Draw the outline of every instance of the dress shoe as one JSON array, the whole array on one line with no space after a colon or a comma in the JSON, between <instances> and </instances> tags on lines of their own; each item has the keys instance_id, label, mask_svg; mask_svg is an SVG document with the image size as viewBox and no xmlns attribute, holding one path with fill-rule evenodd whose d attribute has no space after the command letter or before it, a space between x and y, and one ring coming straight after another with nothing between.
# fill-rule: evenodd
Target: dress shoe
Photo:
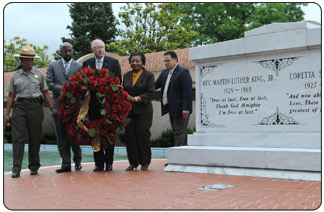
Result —
<instances>
[{"instance_id":1,"label":"dress shoe","mask_svg":"<svg viewBox=\"0 0 324 212\"><path fill-rule=\"evenodd\" d=\"M96 166L93 170L93 172L97 172L105 170L103 169L105 168Z\"/></svg>"},{"instance_id":2,"label":"dress shoe","mask_svg":"<svg viewBox=\"0 0 324 212\"><path fill-rule=\"evenodd\" d=\"M133 171L134 169L137 170L137 166L139 165L130 165L129 167L124 170L127 171Z\"/></svg>"},{"instance_id":3,"label":"dress shoe","mask_svg":"<svg viewBox=\"0 0 324 212\"><path fill-rule=\"evenodd\" d=\"M12 178L16 178L20 177L20 173L18 172L13 172L11 176Z\"/></svg>"},{"instance_id":4,"label":"dress shoe","mask_svg":"<svg viewBox=\"0 0 324 212\"><path fill-rule=\"evenodd\" d=\"M57 173L70 172L71 170L70 166L69 168L61 168L56 170L56 174Z\"/></svg>"},{"instance_id":5,"label":"dress shoe","mask_svg":"<svg viewBox=\"0 0 324 212\"><path fill-rule=\"evenodd\" d=\"M36 170L31 170L30 173L30 175L37 175L38 173L38 171Z\"/></svg>"},{"instance_id":6,"label":"dress shoe","mask_svg":"<svg viewBox=\"0 0 324 212\"><path fill-rule=\"evenodd\" d=\"M113 168L112 165L106 165L106 171L112 171Z\"/></svg>"},{"instance_id":7,"label":"dress shoe","mask_svg":"<svg viewBox=\"0 0 324 212\"><path fill-rule=\"evenodd\" d=\"M78 171L82 169L82 167L81 163L75 163L75 170Z\"/></svg>"},{"instance_id":8,"label":"dress shoe","mask_svg":"<svg viewBox=\"0 0 324 212\"><path fill-rule=\"evenodd\" d=\"M141 170L147 170L149 166L149 164L147 165L143 165L141 168Z\"/></svg>"}]
</instances>

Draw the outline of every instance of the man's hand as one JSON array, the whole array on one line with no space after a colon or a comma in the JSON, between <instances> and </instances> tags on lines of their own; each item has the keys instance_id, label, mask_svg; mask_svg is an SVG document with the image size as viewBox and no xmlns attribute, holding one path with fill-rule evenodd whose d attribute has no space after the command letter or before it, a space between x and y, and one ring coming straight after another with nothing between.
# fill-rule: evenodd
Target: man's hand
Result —
<instances>
[{"instance_id":1,"label":"man's hand","mask_svg":"<svg viewBox=\"0 0 324 212\"><path fill-rule=\"evenodd\" d=\"M50 110L54 113L54 114L59 116L60 115L59 110L53 108L53 109Z\"/></svg>"},{"instance_id":2,"label":"man's hand","mask_svg":"<svg viewBox=\"0 0 324 212\"><path fill-rule=\"evenodd\" d=\"M183 110L182 112L182 116L184 119L188 119L189 118L190 112L187 110Z\"/></svg>"}]
</instances>

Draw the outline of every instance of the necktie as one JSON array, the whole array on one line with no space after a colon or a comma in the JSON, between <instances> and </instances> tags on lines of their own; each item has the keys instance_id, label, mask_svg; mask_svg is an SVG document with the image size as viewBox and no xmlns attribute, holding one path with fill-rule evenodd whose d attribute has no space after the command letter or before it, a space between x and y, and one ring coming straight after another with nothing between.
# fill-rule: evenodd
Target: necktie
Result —
<instances>
[{"instance_id":1,"label":"necktie","mask_svg":"<svg viewBox=\"0 0 324 212\"><path fill-rule=\"evenodd\" d=\"M97 69L101 69L101 61L99 60L97 60L96 67Z\"/></svg>"},{"instance_id":2,"label":"necktie","mask_svg":"<svg viewBox=\"0 0 324 212\"><path fill-rule=\"evenodd\" d=\"M166 83L164 89L162 102L165 106L168 102L167 95L169 83L170 83L170 79L172 75L172 73L170 70L166 81Z\"/></svg>"},{"instance_id":3,"label":"necktie","mask_svg":"<svg viewBox=\"0 0 324 212\"><path fill-rule=\"evenodd\" d=\"M67 62L65 62L65 66L64 66L66 74L68 74L70 68L70 64Z\"/></svg>"}]
</instances>

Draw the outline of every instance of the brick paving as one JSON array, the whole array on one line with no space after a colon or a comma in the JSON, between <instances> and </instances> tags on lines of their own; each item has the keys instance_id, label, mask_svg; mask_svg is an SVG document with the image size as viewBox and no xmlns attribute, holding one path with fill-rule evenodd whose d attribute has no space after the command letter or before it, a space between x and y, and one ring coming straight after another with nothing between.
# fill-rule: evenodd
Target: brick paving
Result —
<instances>
[{"instance_id":1,"label":"brick paving","mask_svg":"<svg viewBox=\"0 0 324 212\"><path fill-rule=\"evenodd\" d=\"M295 180L268 178L192 173L163 172L166 160L153 160L148 171L136 171L128 172L124 171L128 165L128 161L115 161L113 172L91 172L95 164L91 163L83 164L82 171L57 174L55 171L59 166L46 167L39 169L39 175L31 176L28 170L22 171L20 178L12 179L10 173L4 173L4 206L11 210L18 209L44 210L49 209L56 210L85 209L89 210L100 209L112 210L145 209L181 210L202 209L217 210L236 209L249 210L253 209L262 210L267 209L316 210L321 204L321 182ZM214 191L198 190L201 186L220 184L232 185L235 187Z\"/></svg>"}]
</instances>

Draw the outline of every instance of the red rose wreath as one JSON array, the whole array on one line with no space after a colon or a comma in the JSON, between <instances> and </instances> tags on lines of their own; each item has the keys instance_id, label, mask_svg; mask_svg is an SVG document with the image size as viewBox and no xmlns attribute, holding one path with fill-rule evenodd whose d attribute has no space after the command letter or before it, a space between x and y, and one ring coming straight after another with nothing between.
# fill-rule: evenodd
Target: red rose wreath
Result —
<instances>
[{"instance_id":1,"label":"red rose wreath","mask_svg":"<svg viewBox=\"0 0 324 212\"><path fill-rule=\"evenodd\" d=\"M95 153L102 148L107 148L109 144L117 140L116 133L121 127L126 127L128 112L132 109L132 105L127 100L128 93L123 88L120 84L120 79L106 69L97 70L93 70L89 68L82 68L76 75L70 78L68 84L64 84L62 93L59 97L60 105L60 113L62 116L62 121L66 129L71 135L75 137L78 144L84 143L92 146ZM89 107L90 95L90 91L94 91L102 106L100 110L101 118L93 121L85 120L84 119L87 114ZM79 105L81 95L85 97L81 107Z\"/></svg>"}]
</instances>

